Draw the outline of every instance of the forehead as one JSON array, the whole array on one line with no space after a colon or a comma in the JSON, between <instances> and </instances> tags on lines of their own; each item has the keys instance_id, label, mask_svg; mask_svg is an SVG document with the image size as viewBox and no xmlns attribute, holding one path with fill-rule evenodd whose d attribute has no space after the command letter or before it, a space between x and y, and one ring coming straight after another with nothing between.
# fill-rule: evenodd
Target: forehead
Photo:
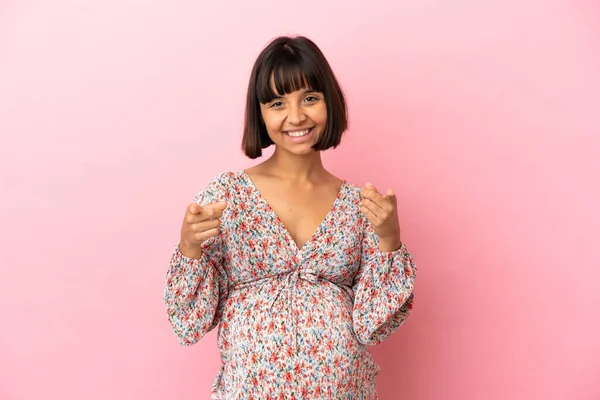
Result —
<instances>
[{"instance_id":1,"label":"forehead","mask_svg":"<svg viewBox=\"0 0 600 400\"><path fill-rule=\"evenodd\" d=\"M274 80L271 80L271 89L275 98L288 98L301 97L306 95L306 94L319 92L312 88L308 83L298 88L294 88L290 91L280 91L278 90Z\"/></svg>"},{"instance_id":2,"label":"forehead","mask_svg":"<svg viewBox=\"0 0 600 400\"><path fill-rule=\"evenodd\" d=\"M324 87L322 75L317 68L309 63L302 62L302 60L284 60L285 62L276 62L261 71L257 80L256 85L258 99L262 103L266 103L271 101L275 98L293 94L296 95L304 93L305 91L322 92Z\"/></svg>"}]
</instances>

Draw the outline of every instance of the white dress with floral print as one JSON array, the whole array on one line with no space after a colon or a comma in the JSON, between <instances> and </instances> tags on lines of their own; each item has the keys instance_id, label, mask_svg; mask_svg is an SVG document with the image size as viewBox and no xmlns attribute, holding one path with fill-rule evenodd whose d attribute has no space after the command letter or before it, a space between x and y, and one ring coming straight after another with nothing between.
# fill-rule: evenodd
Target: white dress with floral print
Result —
<instances>
[{"instance_id":1,"label":"white dress with floral print","mask_svg":"<svg viewBox=\"0 0 600 400\"><path fill-rule=\"evenodd\" d=\"M244 171L221 173L195 198L199 205L227 200L228 206L222 216L220 233L203 243L201 259L191 259L183 255L176 246L166 275L164 297L168 316L173 329L181 344L192 345L218 325L218 346L222 362L212 388L211 399L377 399L375 378L379 371L366 346L378 344L392 333L406 320L412 307L416 267L404 244L398 251L385 253L378 250L378 240L369 221L360 211L360 188L344 181L331 210L305 245L300 250L283 224Z\"/></svg>"}]
</instances>

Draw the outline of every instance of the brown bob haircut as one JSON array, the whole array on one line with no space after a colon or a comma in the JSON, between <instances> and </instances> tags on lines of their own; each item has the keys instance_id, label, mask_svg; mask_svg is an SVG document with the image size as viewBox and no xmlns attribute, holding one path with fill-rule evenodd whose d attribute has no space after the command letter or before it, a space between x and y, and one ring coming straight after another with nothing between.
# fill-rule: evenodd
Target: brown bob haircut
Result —
<instances>
[{"instance_id":1,"label":"brown bob haircut","mask_svg":"<svg viewBox=\"0 0 600 400\"><path fill-rule=\"evenodd\" d=\"M303 89L309 89L323 93L327 111L327 120L324 132L312 149L319 151L337 147L340 143L342 136L348 125L346 102L342 91L328 62L321 51L314 42L303 36L292 37L286 36L281 36L270 42L258 56L252 69L248 87L242 147L244 154L252 159L262 156L262 150L273 144L262 121L260 105L272 101L275 97Z\"/></svg>"}]
</instances>

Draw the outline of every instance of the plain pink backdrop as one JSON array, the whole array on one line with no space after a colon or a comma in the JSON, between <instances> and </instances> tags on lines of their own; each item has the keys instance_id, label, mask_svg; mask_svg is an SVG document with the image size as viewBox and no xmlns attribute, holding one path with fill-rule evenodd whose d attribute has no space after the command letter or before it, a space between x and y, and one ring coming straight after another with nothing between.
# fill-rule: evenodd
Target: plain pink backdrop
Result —
<instances>
[{"instance_id":1,"label":"plain pink backdrop","mask_svg":"<svg viewBox=\"0 0 600 400\"><path fill-rule=\"evenodd\" d=\"M0 400L206 399L219 364L214 330L192 349L179 346L167 322L162 301L163 280L185 207L215 174L252 164L240 152L244 97L251 64L263 46L278 34L304 34L314 39L327 55L349 98L351 126L342 146L324 157L332 172L362 186L368 179L383 189L393 186L398 193L404 237L419 266L415 309L405 326L372 352L383 369L378 380L380 399L535 400L600 400L600 260L598 249L600 187L600 7L596 1L550 0L361 1L235 2L110 0L4 1L0 4L0 319Z\"/></svg>"}]
</instances>

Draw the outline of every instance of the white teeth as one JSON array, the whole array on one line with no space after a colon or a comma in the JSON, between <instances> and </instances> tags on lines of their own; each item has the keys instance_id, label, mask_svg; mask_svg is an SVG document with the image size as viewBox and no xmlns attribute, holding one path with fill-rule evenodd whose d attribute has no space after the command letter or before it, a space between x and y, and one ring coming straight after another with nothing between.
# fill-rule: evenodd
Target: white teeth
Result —
<instances>
[{"instance_id":1,"label":"white teeth","mask_svg":"<svg viewBox=\"0 0 600 400\"><path fill-rule=\"evenodd\" d=\"M305 135L309 133L310 129L305 129L307 130L293 132L287 131L285 133L290 136L293 137L300 137Z\"/></svg>"}]
</instances>

